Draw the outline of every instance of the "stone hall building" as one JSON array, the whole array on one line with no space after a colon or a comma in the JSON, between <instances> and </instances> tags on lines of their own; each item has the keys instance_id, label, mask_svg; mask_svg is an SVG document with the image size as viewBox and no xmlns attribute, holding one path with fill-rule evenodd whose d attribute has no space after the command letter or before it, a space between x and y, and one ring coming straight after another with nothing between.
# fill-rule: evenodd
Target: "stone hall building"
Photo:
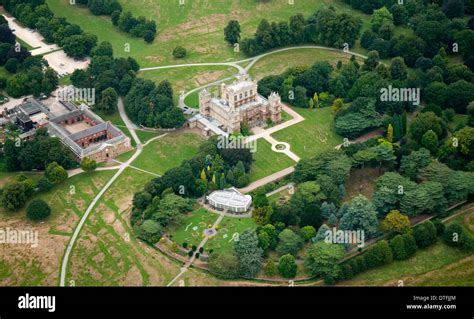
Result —
<instances>
[{"instance_id":1,"label":"stone hall building","mask_svg":"<svg viewBox=\"0 0 474 319\"><path fill-rule=\"evenodd\" d=\"M199 109L201 117L194 119L194 127L198 127L204 130L203 126L209 125L217 127L206 127L216 134L221 130L227 133L239 132L241 127L241 123L245 123L252 127L263 127L268 120L276 123L281 121L281 117L282 105L280 96L276 93L272 92L268 99L258 94L256 81L251 80L247 74L240 74L235 82L229 85L222 83L220 97L216 91L213 97L207 89L205 89L199 93ZM193 127L193 119L190 119L190 126ZM199 124L202 124L201 128Z\"/></svg>"},{"instance_id":2,"label":"stone hall building","mask_svg":"<svg viewBox=\"0 0 474 319\"><path fill-rule=\"evenodd\" d=\"M25 140L34 138L37 129L46 127L50 136L59 138L61 142L71 150L77 160L79 161L86 157L98 162L102 162L117 156L132 149L131 142L128 137L110 122L105 121L83 104L79 106L67 101L56 100L51 98L47 101L40 101L33 98L26 98L22 103L11 109L3 111L2 118L7 121L14 123L21 131L20 139Z\"/></svg>"}]
</instances>

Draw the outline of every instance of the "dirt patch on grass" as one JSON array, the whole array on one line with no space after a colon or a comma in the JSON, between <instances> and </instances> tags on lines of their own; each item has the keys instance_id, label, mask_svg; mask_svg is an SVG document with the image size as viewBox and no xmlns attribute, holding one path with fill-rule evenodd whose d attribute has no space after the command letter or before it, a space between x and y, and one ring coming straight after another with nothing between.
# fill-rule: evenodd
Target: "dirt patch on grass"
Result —
<instances>
[{"instance_id":1,"label":"dirt patch on grass","mask_svg":"<svg viewBox=\"0 0 474 319\"><path fill-rule=\"evenodd\" d=\"M346 189L346 196L343 201L347 201L356 196L361 194L370 199L371 199L375 190L375 180L380 176L384 174L384 169L380 170L380 172L378 168L366 168L362 169L352 169L348 180L345 185Z\"/></svg>"}]
</instances>

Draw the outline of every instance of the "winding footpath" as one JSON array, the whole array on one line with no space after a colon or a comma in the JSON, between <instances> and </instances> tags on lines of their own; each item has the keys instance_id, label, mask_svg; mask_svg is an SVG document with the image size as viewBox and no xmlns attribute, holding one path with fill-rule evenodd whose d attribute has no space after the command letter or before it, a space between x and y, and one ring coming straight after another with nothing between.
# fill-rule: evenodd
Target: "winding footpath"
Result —
<instances>
[{"instance_id":1,"label":"winding footpath","mask_svg":"<svg viewBox=\"0 0 474 319\"><path fill-rule=\"evenodd\" d=\"M134 167L130 165L142 152L144 146L134 130L142 130L129 119L124 109L123 100L120 98L118 102L118 109L120 115L136 144L136 150L132 157L127 161L117 166L101 168L97 170L118 170L94 198L87 208L76 227L67 245L61 265L60 272L60 286L64 287L66 283L67 268L70 257L78 237L88 217L99 200L124 171L129 167ZM260 59L273 54L291 50L302 49L312 49L325 50L345 53L365 59L368 57L357 53L321 46L306 45L302 46L288 47L267 52L257 56L237 61L230 62L198 63L182 64L152 67L140 69L140 71L146 71L184 67L203 66L227 66L236 68L238 72L232 76L199 87L185 93L179 100L179 107L183 108L185 105L184 101L187 96L195 92L230 80L243 73L247 73ZM256 188L280 178L292 172L295 167L290 167L281 171L266 177L249 185L247 188ZM277 126L257 134L253 139L262 137L270 141L272 145L279 142L271 139L270 134L284 127ZM292 115L293 119L282 124L286 127L293 125L305 119L288 107L284 110ZM167 285L173 285L180 276L185 273L195 260L195 256L192 256L181 269L180 273ZM296 161L300 159L288 149L283 152ZM216 227L220 223L224 216L222 213L212 227ZM74 170L69 172L69 176L73 176L81 173L81 170ZM200 244L199 247L204 246L208 239L207 235ZM247 66L243 67L238 64L248 62ZM160 138L166 135L166 133L155 138Z\"/></svg>"},{"instance_id":2,"label":"winding footpath","mask_svg":"<svg viewBox=\"0 0 474 319\"><path fill-rule=\"evenodd\" d=\"M70 239L68 244L62 261L60 275L60 286L64 288L66 279L67 269L68 262L72 251L81 230L89 215L99 200L109 188L125 170L142 152L143 146L125 112L122 99L119 99L118 104L118 108L121 116L136 143L136 150L133 156L126 162L120 165L118 170L94 198L81 218L75 229L73 234Z\"/></svg>"}]
</instances>

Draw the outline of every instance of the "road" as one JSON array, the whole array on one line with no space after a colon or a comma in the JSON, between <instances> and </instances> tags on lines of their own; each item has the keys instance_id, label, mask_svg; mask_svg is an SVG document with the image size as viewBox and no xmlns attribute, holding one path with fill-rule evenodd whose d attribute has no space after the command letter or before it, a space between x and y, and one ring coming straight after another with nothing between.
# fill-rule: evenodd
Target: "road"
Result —
<instances>
[{"instance_id":1,"label":"road","mask_svg":"<svg viewBox=\"0 0 474 319\"><path fill-rule=\"evenodd\" d=\"M182 108L187 105L184 102L185 98L194 92L199 91L205 88L217 85L223 82L231 80L241 73L246 73L261 59L270 55L291 50L304 49L314 49L331 51L335 52L344 53L362 58L367 60L367 56L350 51L346 51L330 47L311 45L304 45L300 46L289 47L278 49L261 54L257 56L236 61L226 62L212 62L198 63L178 64L144 68L140 69L140 71L147 71L164 69L199 66L227 66L237 68L238 73L226 78L198 87L187 92L182 96L180 97L178 106ZM241 63L250 62L245 68L239 65Z\"/></svg>"},{"instance_id":2,"label":"road","mask_svg":"<svg viewBox=\"0 0 474 319\"><path fill-rule=\"evenodd\" d=\"M118 100L118 106L119 112L123 120L131 134L136 143L136 150L133 156L126 162L120 165L119 169L94 198L81 218L75 229L73 234L70 239L65 252L64 257L62 261L60 275L60 286L64 288L66 277L67 271L67 267L71 253L82 228L88 217L91 212L99 200L109 188L125 170L142 152L143 146L141 142L136 134L134 127L130 124L131 122L126 115L124 110L122 98Z\"/></svg>"}]
</instances>

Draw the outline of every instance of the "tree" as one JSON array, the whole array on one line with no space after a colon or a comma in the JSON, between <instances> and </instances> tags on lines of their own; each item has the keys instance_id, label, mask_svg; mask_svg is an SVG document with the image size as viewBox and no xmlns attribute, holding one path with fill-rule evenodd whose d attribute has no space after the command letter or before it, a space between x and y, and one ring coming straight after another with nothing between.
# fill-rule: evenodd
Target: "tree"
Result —
<instances>
[{"instance_id":1,"label":"tree","mask_svg":"<svg viewBox=\"0 0 474 319\"><path fill-rule=\"evenodd\" d=\"M393 141L393 127L391 123L390 122L387 128L387 142L388 140L391 144Z\"/></svg>"},{"instance_id":2,"label":"tree","mask_svg":"<svg viewBox=\"0 0 474 319\"><path fill-rule=\"evenodd\" d=\"M438 148L438 138L436 134L433 130L429 130L422 136L421 143L425 148L429 150L432 155L436 155Z\"/></svg>"},{"instance_id":3,"label":"tree","mask_svg":"<svg viewBox=\"0 0 474 319\"><path fill-rule=\"evenodd\" d=\"M93 171L97 168L97 164L95 160L93 160L88 157L84 157L81 161L80 165L82 170L86 172Z\"/></svg>"},{"instance_id":4,"label":"tree","mask_svg":"<svg viewBox=\"0 0 474 319\"><path fill-rule=\"evenodd\" d=\"M266 275L271 277L276 275L277 273L277 268L275 264L272 259L269 259L267 263L266 263L264 267L264 271Z\"/></svg>"},{"instance_id":5,"label":"tree","mask_svg":"<svg viewBox=\"0 0 474 319\"><path fill-rule=\"evenodd\" d=\"M372 31L373 31L377 32L381 26L385 23L392 23L393 21L393 17L389 10L385 7L381 8L373 11L372 18L370 22Z\"/></svg>"},{"instance_id":6,"label":"tree","mask_svg":"<svg viewBox=\"0 0 474 319\"><path fill-rule=\"evenodd\" d=\"M395 4L390 7L390 12L392 13L394 25L398 26L399 25L406 24L408 20L408 14L406 9L404 5L396 4Z\"/></svg>"},{"instance_id":7,"label":"tree","mask_svg":"<svg viewBox=\"0 0 474 319\"><path fill-rule=\"evenodd\" d=\"M371 268L383 265L392 262L393 258L392 251L386 240L381 240L376 243L368 248L364 255L365 260L368 268Z\"/></svg>"},{"instance_id":8,"label":"tree","mask_svg":"<svg viewBox=\"0 0 474 319\"><path fill-rule=\"evenodd\" d=\"M423 168L429 165L432 160L430 153L427 149L421 148L417 151L413 151L408 155L404 155L401 160L400 171L403 175L408 177L412 180L416 179L419 169Z\"/></svg>"},{"instance_id":9,"label":"tree","mask_svg":"<svg viewBox=\"0 0 474 319\"><path fill-rule=\"evenodd\" d=\"M424 113L419 113L417 117L414 118L410 124L409 131L411 136L416 142L421 143L422 137L427 131L431 130L435 133L438 138L444 138L446 134L446 128L441 118L437 117L435 113L431 112L426 112Z\"/></svg>"},{"instance_id":10,"label":"tree","mask_svg":"<svg viewBox=\"0 0 474 319\"><path fill-rule=\"evenodd\" d=\"M239 22L236 20L230 20L224 30L225 41L227 41L230 45L234 45L240 41L241 37L241 30Z\"/></svg>"},{"instance_id":11,"label":"tree","mask_svg":"<svg viewBox=\"0 0 474 319\"><path fill-rule=\"evenodd\" d=\"M234 242L234 248L235 254L238 260L239 265L238 267L240 275L246 278L253 278L257 275L261 268L263 263L262 255L264 251L259 247L257 234L253 231L249 230L245 230L239 235L239 240Z\"/></svg>"},{"instance_id":12,"label":"tree","mask_svg":"<svg viewBox=\"0 0 474 319\"><path fill-rule=\"evenodd\" d=\"M228 253L211 253L209 260L209 264L208 262L210 272L219 278L224 279L234 279L238 277L239 262L236 256L232 254Z\"/></svg>"},{"instance_id":13,"label":"tree","mask_svg":"<svg viewBox=\"0 0 474 319\"><path fill-rule=\"evenodd\" d=\"M272 224L268 224L259 229L258 235L259 237L259 243L262 236L263 237L264 237L267 242L267 247L261 247L264 249L271 248L269 249L274 249L277 247L278 241L278 236L279 234L276 228Z\"/></svg>"},{"instance_id":14,"label":"tree","mask_svg":"<svg viewBox=\"0 0 474 319\"><path fill-rule=\"evenodd\" d=\"M472 101L474 101L474 83L471 83L464 80L459 80L449 85L447 91L447 96L449 97L446 101L447 106L452 108L458 113L465 113L468 104ZM8 84L7 87L8 90Z\"/></svg>"},{"instance_id":15,"label":"tree","mask_svg":"<svg viewBox=\"0 0 474 319\"><path fill-rule=\"evenodd\" d=\"M412 234L409 234L407 233L402 235L404 243L406 255L408 257L412 255L416 252L418 247L417 246L415 239Z\"/></svg>"},{"instance_id":16,"label":"tree","mask_svg":"<svg viewBox=\"0 0 474 319\"><path fill-rule=\"evenodd\" d=\"M393 259L398 260L402 260L407 258L407 254L405 248L405 244L402 235L399 234L392 238L391 242L390 240L390 244L392 251L393 255Z\"/></svg>"},{"instance_id":17,"label":"tree","mask_svg":"<svg viewBox=\"0 0 474 319\"><path fill-rule=\"evenodd\" d=\"M152 244L158 243L164 231L162 225L155 221L150 219L144 221L142 225L137 225L134 227L138 237Z\"/></svg>"},{"instance_id":18,"label":"tree","mask_svg":"<svg viewBox=\"0 0 474 319\"><path fill-rule=\"evenodd\" d=\"M344 256L344 249L341 245L327 243L322 241L315 243L309 247L306 254L305 263L306 267L312 275L331 278L336 278L339 276L341 269L337 262Z\"/></svg>"},{"instance_id":19,"label":"tree","mask_svg":"<svg viewBox=\"0 0 474 319\"><path fill-rule=\"evenodd\" d=\"M467 108L468 121L468 125L474 127L474 101L470 103Z\"/></svg>"},{"instance_id":20,"label":"tree","mask_svg":"<svg viewBox=\"0 0 474 319\"><path fill-rule=\"evenodd\" d=\"M398 234L402 234L411 232L411 227L409 219L406 215L401 214L398 210L391 210L385 217L381 225L383 230L388 232L392 231Z\"/></svg>"},{"instance_id":21,"label":"tree","mask_svg":"<svg viewBox=\"0 0 474 319\"><path fill-rule=\"evenodd\" d=\"M312 226L305 226L301 228L301 235L304 241L308 241L315 237L316 235L316 231L314 227Z\"/></svg>"},{"instance_id":22,"label":"tree","mask_svg":"<svg viewBox=\"0 0 474 319\"><path fill-rule=\"evenodd\" d=\"M322 202L326 199L326 196L322 193L319 185L316 182L311 181L300 184L295 193L290 199L289 204L295 214L299 217L301 226L311 225L315 227L319 227L322 221L319 210Z\"/></svg>"},{"instance_id":23,"label":"tree","mask_svg":"<svg viewBox=\"0 0 474 319\"><path fill-rule=\"evenodd\" d=\"M24 184L19 182L8 183L2 190L1 195L1 202L3 207L8 210L13 211L17 210L21 208L25 205L27 198Z\"/></svg>"},{"instance_id":24,"label":"tree","mask_svg":"<svg viewBox=\"0 0 474 319\"><path fill-rule=\"evenodd\" d=\"M100 110L104 111L107 114L112 114L117 110L118 96L118 95L114 88L110 87L101 92L101 97L100 102L97 106Z\"/></svg>"},{"instance_id":25,"label":"tree","mask_svg":"<svg viewBox=\"0 0 474 319\"><path fill-rule=\"evenodd\" d=\"M442 8L447 17L451 19L454 18L459 17L463 17L464 13L464 2L461 0L446 0Z\"/></svg>"},{"instance_id":26,"label":"tree","mask_svg":"<svg viewBox=\"0 0 474 319\"><path fill-rule=\"evenodd\" d=\"M186 49L184 47L180 46L176 46L173 51L172 53L173 55L176 59L180 59L186 57L187 53Z\"/></svg>"},{"instance_id":27,"label":"tree","mask_svg":"<svg viewBox=\"0 0 474 319\"><path fill-rule=\"evenodd\" d=\"M43 177L38 181L37 185L39 189L39 191L43 192L47 192L53 188L54 184L51 183L47 178Z\"/></svg>"},{"instance_id":28,"label":"tree","mask_svg":"<svg viewBox=\"0 0 474 319\"><path fill-rule=\"evenodd\" d=\"M346 206L344 215L340 218L340 228L346 230L360 230L364 231L367 237L372 237L376 234L378 226L377 212L374 206L367 198L362 195L358 195L351 200Z\"/></svg>"},{"instance_id":29,"label":"tree","mask_svg":"<svg viewBox=\"0 0 474 319\"><path fill-rule=\"evenodd\" d=\"M27 216L30 220L37 221L45 219L51 214L51 209L48 204L44 201L40 199L36 199L36 200L31 201L26 210Z\"/></svg>"},{"instance_id":30,"label":"tree","mask_svg":"<svg viewBox=\"0 0 474 319\"><path fill-rule=\"evenodd\" d=\"M51 162L47 167L45 173L45 177L53 183L58 184L62 182L68 178L68 174L66 170L60 165L56 162Z\"/></svg>"},{"instance_id":31,"label":"tree","mask_svg":"<svg viewBox=\"0 0 474 319\"><path fill-rule=\"evenodd\" d=\"M404 80L407 78L408 70L407 72L407 67L402 57L396 57L392 59L391 64L389 70L390 70L391 78L394 80Z\"/></svg>"},{"instance_id":32,"label":"tree","mask_svg":"<svg viewBox=\"0 0 474 319\"><path fill-rule=\"evenodd\" d=\"M413 236L415 239L417 246L421 248L425 248L435 243L437 239L437 233L436 228L432 222L431 221L427 221L414 227L413 232Z\"/></svg>"},{"instance_id":33,"label":"tree","mask_svg":"<svg viewBox=\"0 0 474 319\"><path fill-rule=\"evenodd\" d=\"M294 256L290 254L286 254L281 257L278 264L278 271L281 276L285 278L294 278L296 275L297 271L297 267Z\"/></svg>"},{"instance_id":34,"label":"tree","mask_svg":"<svg viewBox=\"0 0 474 319\"><path fill-rule=\"evenodd\" d=\"M289 229L285 229L280 233L278 237L279 239L279 243L276 249L277 252L282 255L290 254L292 255L296 255L301 247L302 247L303 242L300 236L299 236Z\"/></svg>"},{"instance_id":35,"label":"tree","mask_svg":"<svg viewBox=\"0 0 474 319\"><path fill-rule=\"evenodd\" d=\"M363 70L370 71L374 70L379 63L380 60L379 55L377 51L370 51L367 55L367 59L364 60Z\"/></svg>"}]
</instances>

